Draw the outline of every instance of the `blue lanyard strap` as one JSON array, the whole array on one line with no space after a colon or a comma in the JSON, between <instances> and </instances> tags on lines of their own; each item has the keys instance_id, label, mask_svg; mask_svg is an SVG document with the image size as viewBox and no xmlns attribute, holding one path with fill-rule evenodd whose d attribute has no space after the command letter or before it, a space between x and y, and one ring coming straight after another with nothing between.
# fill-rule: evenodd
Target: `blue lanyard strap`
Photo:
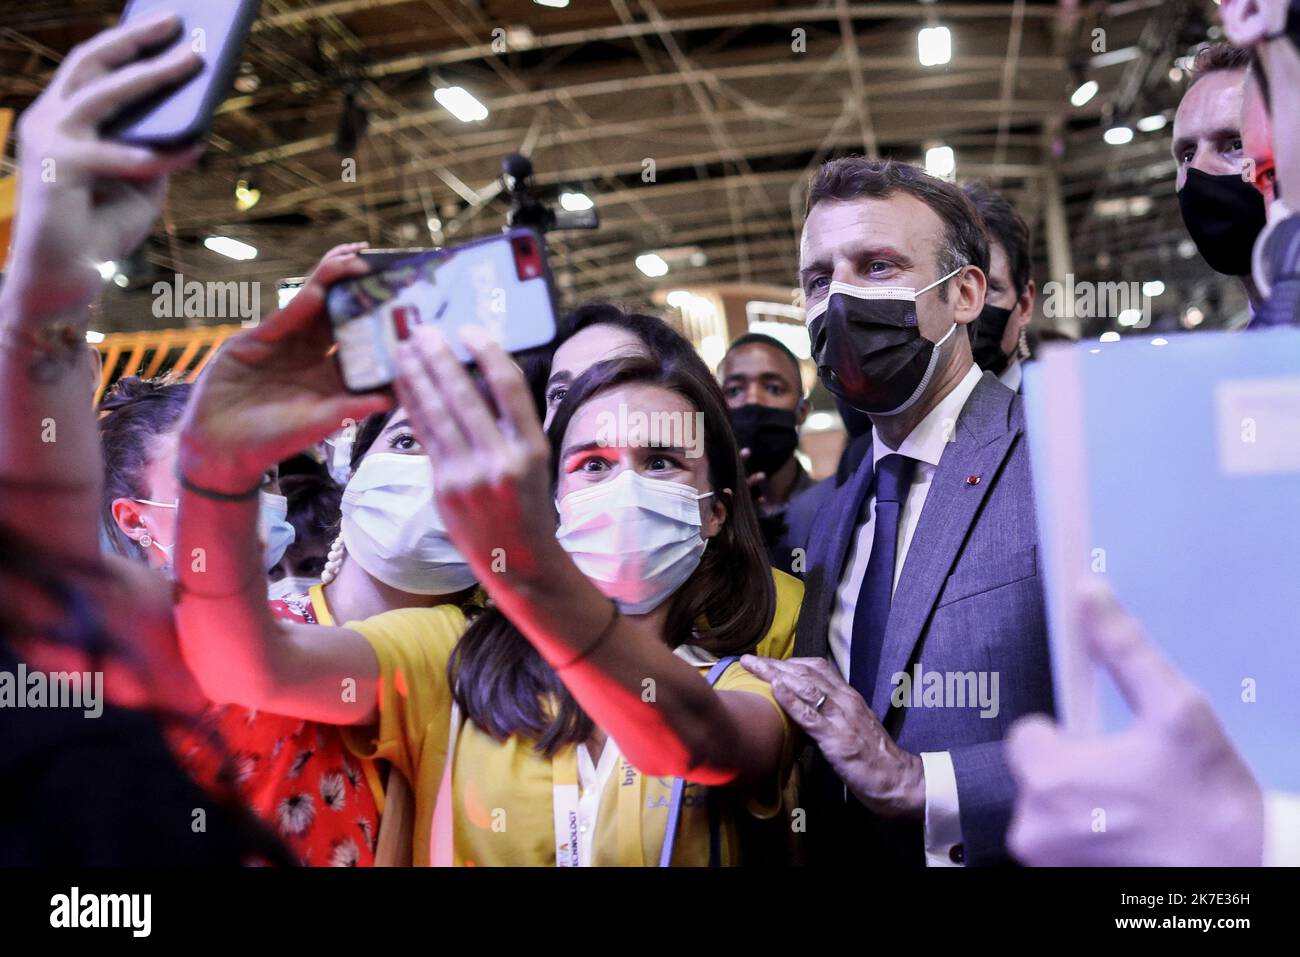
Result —
<instances>
[{"instance_id":1,"label":"blue lanyard strap","mask_svg":"<svg viewBox=\"0 0 1300 957\"><path fill-rule=\"evenodd\" d=\"M670 867L680 817L686 781L678 776L673 782L663 844L658 867ZM706 675L706 680L711 688L732 663L738 660L738 656L730 656L718 660ZM715 814L710 814L710 866L715 864L715 851L719 843L714 832L717 825Z\"/></svg>"}]
</instances>

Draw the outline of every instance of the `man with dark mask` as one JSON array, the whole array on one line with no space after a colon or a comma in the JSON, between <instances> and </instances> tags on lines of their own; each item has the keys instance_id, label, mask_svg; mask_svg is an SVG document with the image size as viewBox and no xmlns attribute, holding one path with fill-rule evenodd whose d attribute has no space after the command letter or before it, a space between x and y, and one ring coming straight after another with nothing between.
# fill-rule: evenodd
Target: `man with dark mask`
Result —
<instances>
[{"instance_id":1,"label":"man with dark mask","mask_svg":"<svg viewBox=\"0 0 1300 957\"><path fill-rule=\"evenodd\" d=\"M1256 241L1252 257L1252 281L1265 303L1252 314L1251 329L1300 325L1300 218L1294 211L1300 189L1300 125L1294 121L1300 102L1300 0L1225 0L1220 11L1229 37L1253 55L1243 95L1242 128L1247 164L1243 174L1263 197L1268 223Z\"/></svg>"},{"instance_id":2,"label":"man with dark mask","mask_svg":"<svg viewBox=\"0 0 1300 957\"><path fill-rule=\"evenodd\" d=\"M870 445L855 472L828 494L806 537L805 591L793 660L744 659L746 666L771 683L776 698L813 741L805 771L806 844L810 863L878 868L1007 861L1006 835L1015 788L1004 755L1003 732L1018 716L1053 710L1042 583L1021 400L994 375L975 366L966 329L982 313L989 262L988 240L980 216L960 189L907 164L845 156L821 166L810 183L800 250L801 274L814 359L826 388L871 418Z\"/></svg>"},{"instance_id":3,"label":"man with dark mask","mask_svg":"<svg viewBox=\"0 0 1300 957\"><path fill-rule=\"evenodd\" d=\"M974 361L982 370L991 371L1012 390L1019 391L1022 379L1021 361L1028 358L1029 352L1025 331L1032 317L1037 286L1031 276L1029 229L1023 219L1003 196L979 181L964 184L963 190L983 219L989 238L990 262L984 306L978 318L970 326Z\"/></svg>"},{"instance_id":4,"label":"man with dark mask","mask_svg":"<svg viewBox=\"0 0 1300 957\"><path fill-rule=\"evenodd\" d=\"M773 566L790 573L794 563L788 549L781 548L785 509L791 498L816 484L794 455L799 443L798 431L808 415L807 400L804 396L798 359L782 342L768 335L749 333L734 340L719 367L723 390L760 519Z\"/></svg>"},{"instance_id":5,"label":"man with dark mask","mask_svg":"<svg viewBox=\"0 0 1300 957\"><path fill-rule=\"evenodd\" d=\"M1249 52L1221 42L1202 46L1193 59L1190 84L1174 117L1172 150L1177 164L1176 185L1183 221L1205 262L1218 273L1239 277L1246 289L1253 309L1260 305L1260 296L1250 276L1252 246L1265 224L1264 204L1258 191L1242 177L1243 150L1241 124L1243 86L1250 60Z\"/></svg>"}]
</instances>

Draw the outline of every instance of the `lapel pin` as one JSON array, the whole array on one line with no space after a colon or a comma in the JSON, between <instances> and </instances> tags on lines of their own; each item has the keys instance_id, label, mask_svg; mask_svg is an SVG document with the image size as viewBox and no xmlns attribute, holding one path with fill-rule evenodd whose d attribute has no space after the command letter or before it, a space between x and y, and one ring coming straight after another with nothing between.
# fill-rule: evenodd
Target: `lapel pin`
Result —
<instances>
[{"instance_id":1,"label":"lapel pin","mask_svg":"<svg viewBox=\"0 0 1300 957\"><path fill-rule=\"evenodd\" d=\"M965 480L967 485L972 486L977 486L980 482L980 477L977 475L970 475Z\"/></svg>"}]
</instances>

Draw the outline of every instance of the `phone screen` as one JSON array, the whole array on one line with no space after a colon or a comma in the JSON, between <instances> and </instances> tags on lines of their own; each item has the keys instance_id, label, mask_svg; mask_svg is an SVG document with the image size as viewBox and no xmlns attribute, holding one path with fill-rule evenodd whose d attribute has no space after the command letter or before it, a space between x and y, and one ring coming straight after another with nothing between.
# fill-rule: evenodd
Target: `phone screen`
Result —
<instances>
[{"instance_id":1,"label":"phone screen","mask_svg":"<svg viewBox=\"0 0 1300 957\"><path fill-rule=\"evenodd\" d=\"M419 324L438 324L461 361L471 361L459 340L458 328L472 324L488 330L508 351L515 352L546 344L556 333L552 290L540 240L532 231L523 229L458 247L420 252L383 266L368 276L343 281L330 288L327 299L344 383L355 392L387 386L396 375L396 348ZM384 259L392 253L372 253L370 258Z\"/></svg>"}]
</instances>

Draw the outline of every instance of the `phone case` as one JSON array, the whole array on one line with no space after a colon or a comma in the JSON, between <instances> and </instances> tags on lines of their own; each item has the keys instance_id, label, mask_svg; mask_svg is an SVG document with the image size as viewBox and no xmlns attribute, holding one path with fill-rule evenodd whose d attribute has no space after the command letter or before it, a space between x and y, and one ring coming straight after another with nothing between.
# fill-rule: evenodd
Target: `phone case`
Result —
<instances>
[{"instance_id":1,"label":"phone case","mask_svg":"<svg viewBox=\"0 0 1300 957\"><path fill-rule=\"evenodd\" d=\"M354 392L367 392L388 386L396 376L396 347L417 325L437 323L463 363L472 359L459 341L458 329L469 324L484 327L511 353L544 345L554 338L556 328L554 294L540 236L528 229L516 229L500 236L489 237L457 247L419 253L360 277L340 281L328 290L326 303L338 346L337 359L345 387Z\"/></svg>"},{"instance_id":2,"label":"phone case","mask_svg":"<svg viewBox=\"0 0 1300 957\"><path fill-rule=\"evenodd\" d=\"M181 84L129 106L106 125L105 134L122 143L157 148L175 148L198 140L208 133L215 111L233 83L245 40L258 11L260 0L131 0L122 17L122 23L163 8L171 10L182 18L180 35L166 46L178 43L202 44L203 67L197 74Z\"/></svg>"}]
</instances>

